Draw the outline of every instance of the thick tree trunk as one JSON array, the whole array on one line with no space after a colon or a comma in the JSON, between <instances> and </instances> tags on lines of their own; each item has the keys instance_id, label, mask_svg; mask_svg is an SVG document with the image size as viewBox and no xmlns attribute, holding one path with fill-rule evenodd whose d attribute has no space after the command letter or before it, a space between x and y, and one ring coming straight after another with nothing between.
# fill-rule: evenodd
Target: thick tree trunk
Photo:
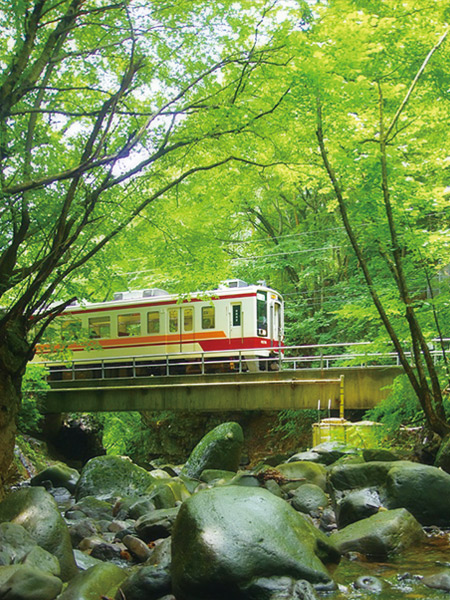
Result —
<instances>
[{"instance_id":1,"label":"thick tree trunk","mask_svg":"<svg viewBox=\"0 0 450 600\"><path fill-rule=\"evenodd\" d=\"M24 319L19 317L16 320L0 321L0 499L5 495L5 484L10 466L13 460L16 428L16 417L20 407L21 399L21 387L23 374L30 355L30 347L27 341L27 329Z\"/></svg>"}]
</instances>

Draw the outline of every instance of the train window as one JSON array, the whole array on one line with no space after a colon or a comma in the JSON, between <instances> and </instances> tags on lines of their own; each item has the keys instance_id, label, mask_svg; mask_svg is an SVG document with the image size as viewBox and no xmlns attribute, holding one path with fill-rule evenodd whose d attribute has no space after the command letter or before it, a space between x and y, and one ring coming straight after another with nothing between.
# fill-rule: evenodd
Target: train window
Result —
<instances>
[{"instance_id":1,"label":"train window","mask_svg":"<svg viewBox=\"0 0 450 600\"><path fill-rule=\"evenodd\" d=\"M131 314L118 315L118 334L120 337L135 336L140 335L141 331L140 326L140 313L133 313Z\"/></svg>"},{"instance_id":2,"label":"train window","mask_svg":"<svg viewBox=\"0 0 450 600\"><path fill-rule=\"evenodd\" d=\"M88 319L88 326L89 338L94 339L102 338L106 338L110 337L110 316L102 316L100 317L92 317Z\"/></svg>"},{"instance_id":3,"label":"train window","mask_svg":"<svg viewBox=\"0 0 450 600\"><path fill-rule=\"evenodd\" d=\"M193 331L193 315L194 313L193 308L184 308L183 311L183 324L184 330L185 332L189 332Z\"/></svg>"},{"instance_id":4,"label":"train window","mask_svg":"<svg viewBox=\"0 0 450 600\"><path fill-rule=\"evenodd\" d=\"M257 335L263 337L267 336L267 292L257 292Z\"/></svg>"},{"instance_id":5,"label":"train window","mask_svg":"<svg viewBox=\"0 0 450 600\"><path fill-rule=\"evenodd\" d=\"M178 320L179 310L177 309L170 309L169 312L169 333L174 333L178 332Z\"/></svg>"},{"instance_id":6,"label":"train window","mask_svg":"<svg viewBox=\"0 0 450 600\"><path fill-rule=\"evenodd\" d=\"M213 306L207 306L202 308L202 328L205 329L213 329L215 326L215 310Z\"/></svg>"},{"instance_id":7,"label":"train window","mask_svg":"<svg viewBox=\"0 0 450 600\"><path fill-rule=\"evenodd\" d=\"M147 314L147 327L148 333L153 334L159 333L160 331L160 315L158 311L152 311Z\"/></svg>"},{"instance_id":8,"label":"train window","mask_svg":"<svg viewBox=\"0 0 450 600\"><path fill-rule=\"evenodd\" d=\"M241 305L239 304L235 304L233 305L232 306L232 326L240 326L241 324Z\"/></svg>"}]
</instances>

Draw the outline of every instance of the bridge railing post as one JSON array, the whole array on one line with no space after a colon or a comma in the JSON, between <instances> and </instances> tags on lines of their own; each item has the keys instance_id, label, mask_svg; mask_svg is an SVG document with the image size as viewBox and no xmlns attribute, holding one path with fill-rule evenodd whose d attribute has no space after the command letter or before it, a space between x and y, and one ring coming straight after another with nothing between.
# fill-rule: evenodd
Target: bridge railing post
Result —
<instances>
[{"instance_id":1,"label":"bridge railing post","mask_svg":"<svg viewBox=\"0 0 450 600\"><path fill-rule=\"evenodd\" d=\"M166 375L169 376L170 374L170 367L169 356L170 355L166 354Z\"/></svg>"},{"instance_id":2,"label":"bridge railing post","mask_svg":"<svg viewBox=\"0 0 450 600\"><path fill-rule=\"evenodd\" d=\"M205 373L205 361L204 352L202 352L201 359L201 374L204 375Z\"/></svg>"},{"instance_id":3,"label":"bridge railing post","mask_svg":"<svg viewBox=\"0 0 450 600\"><path fill-rule=\"evenodd\" d=\"M243 352L239 351L239 361L238 372L241 373L243 372L242 365L242 353Z\"/></svg>"},{"instance_id":4,"label":"bridge railing post","mask_svg":"<svg viewBox=\"0 0 450 600\"><path fill-rule=\"evenodd\" d=\"M340 419L344 419L345 404L344 403L344 375L340 375L340 395L339 414Z\"/></svg>"}]
</instances>

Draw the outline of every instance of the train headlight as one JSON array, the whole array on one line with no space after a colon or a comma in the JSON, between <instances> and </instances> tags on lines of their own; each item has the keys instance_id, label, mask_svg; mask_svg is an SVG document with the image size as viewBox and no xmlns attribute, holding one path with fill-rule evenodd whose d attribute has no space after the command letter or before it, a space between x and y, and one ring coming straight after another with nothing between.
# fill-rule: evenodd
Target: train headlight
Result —
<instances>
[{"instance_id":1,"label":"train headlight","mask_svg":"<svg viewBox=\"0 0 450 600\"><path fill-rule=\"evenodd\" d=\"M259 328L258 331L258 335L261 336L266 336L267 334L267 330L262 328Z\"/></svg>"}]
</instances>

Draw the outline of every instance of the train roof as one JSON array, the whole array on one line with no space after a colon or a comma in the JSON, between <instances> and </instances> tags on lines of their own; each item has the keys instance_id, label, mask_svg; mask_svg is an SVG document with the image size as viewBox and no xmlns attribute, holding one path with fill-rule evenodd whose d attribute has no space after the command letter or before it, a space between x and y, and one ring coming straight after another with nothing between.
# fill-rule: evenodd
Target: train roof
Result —
<instances>
[{"instance_id":1,"label":"train roof","mask_svg":"<svg viewBox=\"0 0 450 600\"><path fill-rule=\"evenodd\" d=\"M68 306L64 312L77 312L81 310L86 310L98 308L118 308L126 304L134 306L171 303L182 301L198 300L208 301L212 299L252 295L256 295L257 291L261 290L275 294L281 299L281 295L261 281L257 285L249 284L242 280L234 279L236 280L227 280L223 282L215 289L207 291L198 291L187 294L181 294L177 293L173 294L159 288L149 288L141 290L134 290L115 293L112 300L101 302L74 302Z\"/></svg>"}]
</instances>

